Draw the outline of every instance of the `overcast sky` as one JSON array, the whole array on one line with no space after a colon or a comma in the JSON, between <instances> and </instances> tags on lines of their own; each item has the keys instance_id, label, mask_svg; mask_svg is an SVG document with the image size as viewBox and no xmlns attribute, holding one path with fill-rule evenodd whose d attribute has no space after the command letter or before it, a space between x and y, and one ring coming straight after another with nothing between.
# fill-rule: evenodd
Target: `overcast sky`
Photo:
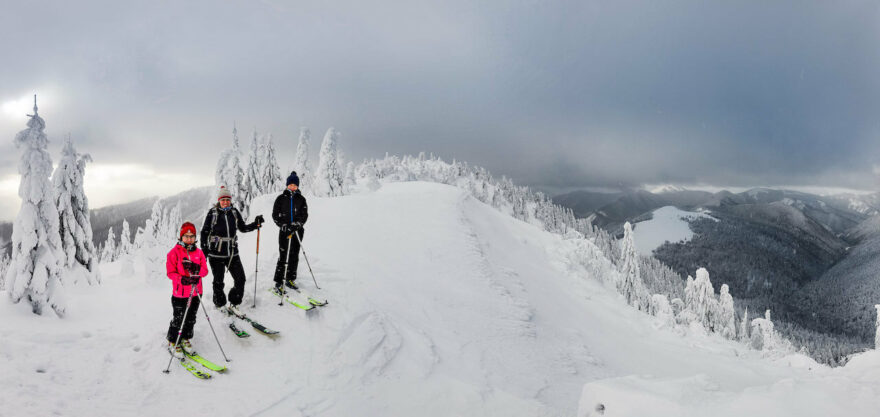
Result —
<instances>
[{"instance_id":1,"label":"overcast sky","mask_svg":"<svg viewBox=\"0 0 880 417\"><path fill-rule=\"evenodd\" d=\"M79 151L93 155L86 184L93 207L211 184L217 157L230 143L233 120L245 141L253 129L273 133L284 169L292 160L299 126L311 127L315 152L326 128L334 126L343 133L339 144L349 159L424 151L486 167L526 185L555 189L670 183L725 187L760 185L815 186L873 190L880 186L880 118L880 7L877 2L833 2L537 1L159 1L75 1L6 2L0 17L0 217L9 220L17 210L18 154L12 139L24 126L36 92L56 162L63 139L69 132Z\"/></svg>"}]
</instances>

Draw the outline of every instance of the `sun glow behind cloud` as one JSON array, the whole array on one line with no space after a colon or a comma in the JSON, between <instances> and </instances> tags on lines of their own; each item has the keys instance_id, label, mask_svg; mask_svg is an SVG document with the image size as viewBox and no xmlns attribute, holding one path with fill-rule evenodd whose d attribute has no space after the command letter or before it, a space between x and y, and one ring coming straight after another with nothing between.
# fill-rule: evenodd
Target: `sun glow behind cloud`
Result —
<instances>
[{"instance_id":1,"label":"sun glow behind cloud","mask_svg":"<svg viewBox=\"0 0 880 417\"><path fill-rule=\"evenodd\" d=\"M0 113L7 119L12 119L18 122L26 119L25 116L33 113L34 99L34 93L25 94L17 98L5 99L0 99ZM37 104L40 109L44 110L48 107L58 107L61 103L60 101L61 95L56 93L54 89L46 87L37 89Z\"/></svg>"},{"instance_id":2,"label":"sun glow behind cloud","mask_svg":"<svg viewBox=\"0 0 880 417\"><path fill-rule=\"evenodd\" d=\"M95 164L87 167L84 185L92 207L99 207L126 202L151 195L165 196L196 187L211 184L214 180L208 175L173 171L161 172L145 165L137 164Z\"/></svg>"},{"instance_id":3,"label":"sun glow behind cloud","mask_svg":"<svg viewBox=\"0 0 880 417\"><path fill-rule=\"evenodd\" d=\"M212 184L213 180L210 176L174 171L161 172L143 164L89 164L86 168L86 175L84 181L85 191L89 201L90 208L97 208L109 205L124 203L150 196L167 196L192 188ZM10 175L0 179L0 221L10 221L14 219L20 208L21 201L17 194L20 181L20 175Z\"/></svg>"},{"instance_id":4,"label":"sun glow behind cloud","mask_svg":"<svg viewBox=\"0 0 880 417\"><path fill-rule=\"evenodd\" d=\"M0 109L5 116L12 117L21 117L31 111L33 104L33 97L25 97L23 98L4 101Z\"/></svg>"}]
</instances>

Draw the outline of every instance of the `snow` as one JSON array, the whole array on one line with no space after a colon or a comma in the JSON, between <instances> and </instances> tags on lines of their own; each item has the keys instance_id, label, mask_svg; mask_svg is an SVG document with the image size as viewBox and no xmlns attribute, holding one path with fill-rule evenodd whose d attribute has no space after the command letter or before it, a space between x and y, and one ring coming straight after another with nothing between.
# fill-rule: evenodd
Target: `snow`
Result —
<instances>
[{"instance_id":1,"label":"snow","mask_svg":"<svg viewBox=\"0 0 880 417\"><path fill-rule=\"evenodd\" d=\"M857 355L846 367L833 369L817 365L811 360L797 354L770 364L774 366L790 364L791 377L780 376L766 383L740 388L730 388L721 380L699 373L692 376L670 378L632 375L588 384L583 388L578 417L603 415L607 417L621 416L694 417L710 415L714 417L763 416L875 416L880 405L880 353L873 351ZM605 406L605 414L594 412L597 404ZM809 362L813 368L798 369L802 362Z\"/></svg>"},{"instance_id":2,"label":"snow","mask_svg":"<svg viewBox=\"0 0 880 417\"><path fill-rule=\"evenodd\" d=\"M653 211L653 219L637 223L634 228L636 245L640 254L647 256L651 255L653 251L667 241L671 242L686 241L693 237L693 233L690 229L687 219L707 218L712 219L708 214L684 211L673 206L666 206Z\"/></svg>"},{"instance_id":3,"label":"snow","mask_svg":"<svg viewBox=\"0 0 880 417\"><path fill-rule=\"evenodd\" d=\"M853 359L845 368L830 369L801 356L770 360L740 344L697 332L678 333L662 326L659 320L629 307L613 287L613 268L605 258L573 263L573 253L588 256L600 252L589 242L548 233L495 210L452 186L414 182L384 184L378 191L331 198L309 198L310 216L303 245L329 305L310 314L277 304L267 291L276 259L276 228L268 224L261 234L257 308L251 311L256 232L240 236L245 271L249 272L243 309L282 334L274 340L259 334L240 340L224 328L217 312L207 307L226 353L232 358L229 372L202 382L174 364L170 376L161 372L169 361L163 338L171 312L167 278L146 275L144 265L121 261L102 265L103 285L67 287L68 309L64 319L32 315L28 306L0 299L0 396L0 414L31 415L428 416L584 416L600 401L606 406L606 416L681 415L868 416L880 406L880 358L873 351ZM201 311L193 343L206 357L223 361ZM253 213L268 214L275 196L263 196L252 202ZM303 288L314 290L304 258L299 271Z\"/></svg>"},{"instance_id":4,"label":"snow","mask_svg":"<svg viewBox=\"0 0 880 417\"><path fill-rule=\"evenodd\" d=\"M649 192L655 194L672 193L677 192L688 191L688 189L683 187L679 185L671 184L658 184L654 185L647 185L643 188Z\"/></svg>"}]
</instances>

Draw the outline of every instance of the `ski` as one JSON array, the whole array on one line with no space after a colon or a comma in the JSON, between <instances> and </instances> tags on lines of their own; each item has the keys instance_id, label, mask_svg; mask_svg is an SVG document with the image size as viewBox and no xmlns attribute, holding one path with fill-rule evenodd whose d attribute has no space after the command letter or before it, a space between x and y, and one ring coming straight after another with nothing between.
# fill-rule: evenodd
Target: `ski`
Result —
<instances>
[{"instance_id":1,"label":"ski","mask_svg":"<svg viewBox=\"0 0 880 417\"><path fill-rule=\"evenodd\" d=\"M179 361L183 368L185 369L198 378L203 379L210 379L212 375L208 372L202 371L197 368L194 364L186 360L186 358L178 358Z\"/></svg>"},{"instance_id":2,"label":"ski","mask_svg":"<svg viewBox=\"0 0 880 417\"><path fill-rule=\"evenodd\" d=\"M223 372L227 370L226 366L218 365L208 360L201 356L197 353L190 354L185 351L183 352L187 357L200 364L206 368L218 372Z\"/></svg>"},{"instance_id":3,"label":"ski","mask_svg":"<svg viewBox=\"0 0 880 417\"><path fill-rule=\"evenodd\" d=\"M309 303L314 306L319 307L325 306L329 303L328 302L327 300L321 301L299 288L295 288L294 291L307 298Z\"/></svg>"},{"instance_id":4,"label":"ski","mask_svg":"<svg viewBox=\"0 0 880 417\"><path fill-rule=\"evenodd\" d=\"M251 324L253 328L266 335L276 335L280 333L280 332L269 328L254 320L242 313L240 314L230 309L227 309L227 312L232 315Z\"/></svg>"},{"instance_id":5,"label":"ski","mask_svg":"<svg viewBox=\"0 0 880 417\"><path fill-rule=\"evenodd\" d=\"M229 327L236 336L240 338L245 338L250 337L250 334L245 331L238 328L235 324L236 323L229 323L228 327Z\"/></svg>"},{"instance_id":6,"label":"ski","mask_svg":"<svg viewBox=\"0 0 880 417\"><path fill-rule=\"evenodd\" d=\"M322 302L310 297L309 300L310 304L320 307L322 306L326 306L329 302L326 300L325 300Z\"/></svg>"},{"instance_id":7,"label":"ski","mask_svg":"<svg viewBox=\"0 0 880 417\"><path fill-rule=\"evenodd\" d=\"M314 297L310 294L294 284L294 285L292 290L302 296L306 298L310 304L317 307L325 306L329 303L325 298L324 301L320 301L320 299Z\"/></svg>"},{"instance_id":8,"label":"ski","mask_svg":"<svg viewBox=\"0 0 880 417\"><path fill-rule=\"evenodd\" d=\"M269 289L270 293L274 295L279 297L283 297L283 300L292 305L300 309L307 311L313 309L315 306L310 303L295 300L288 295L283 295L274 287Z\"/></svg>"}]
</instances>

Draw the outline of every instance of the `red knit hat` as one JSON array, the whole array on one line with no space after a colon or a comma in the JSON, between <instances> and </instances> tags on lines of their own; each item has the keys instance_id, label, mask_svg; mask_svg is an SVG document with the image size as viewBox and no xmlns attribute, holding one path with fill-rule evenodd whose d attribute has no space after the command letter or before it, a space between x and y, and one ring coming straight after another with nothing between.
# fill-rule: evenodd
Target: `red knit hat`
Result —
<instances>
[{"instance_id":1,"label":"red knit hat","mask_svg":"<svg viewBox=\"0 0 880 417\"><path fill-rule=\"evenodd\" d=\"M186 222L181 226L179 238L180 239L182 240L183 235L187 232L193 232L191 233L195 235L197 234L195 225L190 222Z\"/></svg>"}]
</instances>

